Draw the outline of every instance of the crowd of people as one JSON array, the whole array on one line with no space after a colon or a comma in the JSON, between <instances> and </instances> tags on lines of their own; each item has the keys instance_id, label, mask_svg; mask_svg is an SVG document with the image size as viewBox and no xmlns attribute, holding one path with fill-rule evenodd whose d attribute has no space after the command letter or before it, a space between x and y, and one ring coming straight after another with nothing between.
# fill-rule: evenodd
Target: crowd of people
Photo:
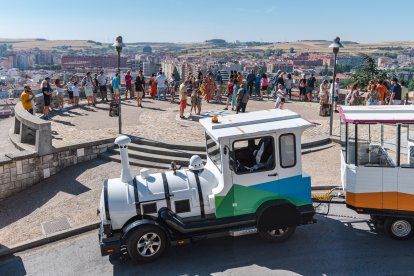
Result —
<instances>
[{"instance_id":1,"label":"crowd of people","mask_svg":"<svg viewBox=\"0 0 414 276\"><path fill-rule=\"evenodd\" d=\"M237 113L246 111L248 101L253 97L261 101L266 96L275 100L275 108L283 109L286 99L292 100L292 89L297 87L299 101L313 101L315 96L314 92L317 88L317 81L314 75L310 74L308 78L303 74L296 84L291 74L278 71L274 76L269 77L264 73L260 75L252 71L245 77L241 72L230 71L228 83L224 81L219 70L215 75L210 70L204 76L202 71L198 70L194 76L191 72L184 80L180 81L178 77L173 74L168 77L160 68L158 74L152 74L147 82L141 69L134 79L130 70L127 71L124 77L125 90L123 94L125 99L136 99L138 107L143 108L142 99L147 96L154 100L162 100L167 101L168 96L170 103L175 103L175 97L178 93L180 110L179 114L180 118L185 119L184 113L189 101L190 109L190 114L200 114L203 100L207 103L213 102L220 103L226 98L224 111L230 109ZM80 82L73 78L67 82L63 82L58 79L54 81L55 90L52 89L51 81L49 77L43 80L40 87L43 94L44 107L42 119L48 120L52 96L56 97L58 109L64 111L64 90L66 87L69 99L68 104L75 107L79 107L80 94L83 90L88 106L95 106L99 97L102 102L109 102L108 94L110 94L112 102L118 103L121 98L121 75L117 72L110 80L101 70L99 74L86 73ZM397 79L393 78L389 81L379 80L375 82L371 81L365 89L359 90L356 85L352 85L350 90L345 99L345 105L361 105L361 97L364 97L366 105L401 104L401 87ZM319 86L319 93L316 94L322 109L331 103L331 95L333 95L333 112L338 112L337 107L339 96L339 78L334 82L324 79ZM34 96L29 86L25 86L21 99L23 106L33 114L33 102ZM109 84L110 93L107 93Z\"/></svg>"}]
</instances>

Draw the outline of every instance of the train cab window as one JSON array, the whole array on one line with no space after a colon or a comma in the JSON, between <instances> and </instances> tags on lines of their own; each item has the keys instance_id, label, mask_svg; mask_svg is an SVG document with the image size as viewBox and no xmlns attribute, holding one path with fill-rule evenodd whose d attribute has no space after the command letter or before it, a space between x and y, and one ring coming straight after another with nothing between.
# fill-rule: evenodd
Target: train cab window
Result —
<instances>
[{"instance_id":1,"label":"train cab window","mask_svg":"<svg viewBox=\"0 0 414 276\"><path fill-rule=\"evenodd\" d=\"M219 143L218 143L206 133L205 132L206 140L206 148L207 154L211 161L216 165L219 170L220 172L221 170L221 156L220 147Z\"/></svg>"},{"instance_id":2,"label":"train cab window","mask_svg":"<svg viewBox=\"0 0 414 276\"><path fill-rule=\"evenodd\" d=\"M233 143L234 157L234 169L237 174L250 173L272 170L275 166L274 147L274 141L272 137L262 137L236 141Z\"/></svg>"},{"instance_id":3,"label":"train cab window","mask_svg":"<svg viewBox=\"0 0 414 276\"><path fill-rule=\"evenodd\" d=\"M296 164L296 146L295 135L293 134L284 134L279 136L279 146L280 164L282 168L287 168L294 167Z\"/></svg>"}]
</instances>

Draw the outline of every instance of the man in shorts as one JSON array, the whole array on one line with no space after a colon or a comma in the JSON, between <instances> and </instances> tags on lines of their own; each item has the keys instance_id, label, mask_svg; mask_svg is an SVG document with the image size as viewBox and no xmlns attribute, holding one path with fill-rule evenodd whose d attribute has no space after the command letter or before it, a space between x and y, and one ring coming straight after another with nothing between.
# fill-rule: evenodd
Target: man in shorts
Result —
<instances>
[{"instance_id":1,"label":"man in shorts","mask_svg":"<svg viewBox=\"0 0 414 276\"><path fill-rule=\"evenodd\" d=\"M115 102L118 102L119 92L120 86L119 75L119 74L118 71L112 79L112 86L113 94L113 98Z\"/></svg>"},{"instance_id":2,"label":"man in shorts","mask_svg":"<svg viewBox=\"0 0 414 276\"><path fill-rule=\"evenodd\" d=\"M101 100L104 101L102 100L108 101L107 94L107 77L105 76L103 71L100 71L100 72L97 78L99 86L99 90L101 95Z\"/></svg>"}]
</instances>

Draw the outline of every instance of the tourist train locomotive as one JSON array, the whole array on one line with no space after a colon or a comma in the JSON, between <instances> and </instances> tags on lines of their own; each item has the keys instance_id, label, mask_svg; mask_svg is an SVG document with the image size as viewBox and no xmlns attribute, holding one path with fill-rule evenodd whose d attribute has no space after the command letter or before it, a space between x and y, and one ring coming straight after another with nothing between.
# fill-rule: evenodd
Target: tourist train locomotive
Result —
<instances>
[{"instance_id":1,"label":"tourist train locomotive","mask_svg":"<svg viewBox=\"0 0 414 276\"><path fill-rule=\"evenodd\" d=\"M274 109L220 117L216 120L205 119L199 120L205 131L207 158L205 164L199 156L190 157L188 169L173 168L169 171L152 174L146 169L142 169L139 176L133 176L129 165L127 147L131 140L126 136L120 136L114 141L120 148L122 166L120 178L105 180L99 210L101 221L99 234L101 254L106 255L117 253L125 249L132 259L142 263L158 259L168 245L180 245L203 239L227 235L236 236L257 233L266 240L274 242L284 241L291 237L298 225L315 223L311 189L311 177L302 171L301 154L301 138L303 131L314 125L293 111ZM341 168L343 188L346 193L346 205L358 212L371 214L377 223L385 223L391 236L397 239L408 239L413 233L414 202L405 199L413 196L414 192L408 181L414 180L414 155L411 165L398 167L400 163L387 165L397 169L395 173L401 171L402 181L399 187L396 174L394 186L388 188L385 173L386 169L368 162L363 163L361 158L374 158L375 153L384 153L375 160L386 160L384 145L375 145L370 141L359 141L356 124L352 137L350 125L359 123L352 114L357 114L356 110L344 108L341 114L345 129L341 133L344 137ZM394 123L400 131L402 124L414 123L414 108L409 108L405 111L412 114L398 121L368 120L371 124ZM381 169L381 182L366 182L370 169ZM397 193L391 200L378 196L388 192ZM408 140L414 142L414 130L410 128ZM387 113L377 108L377 113ZM367 195L365 190L373 193Z\"/></svg>"}]
</instances>

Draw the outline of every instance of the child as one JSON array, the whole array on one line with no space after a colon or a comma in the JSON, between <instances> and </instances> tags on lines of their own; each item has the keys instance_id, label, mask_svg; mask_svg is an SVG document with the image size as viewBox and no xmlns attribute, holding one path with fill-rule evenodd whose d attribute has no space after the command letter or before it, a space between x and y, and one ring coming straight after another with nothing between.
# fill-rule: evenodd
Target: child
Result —
<instances>
[{"instance_id":1,"label":"child","mask_svg":"<svg viewBox=\"0 0 414 276\"><path fill-rule=\"evenodd\" d=\"M79 105L79 97L80 89L78 85L78 82L74 82L72 89L73 93L74 100L74 104L77 108Z\"/></svg>"},{"instance_id":2,"label":"child","mask_svg":"<svg viewBox=\"0 0 414 276\"><path fill-rule=\"evenodd\" d=\"M187 79L185 82L180 85L179 90L180 108L180 118L182 119L186 118L184 116L184 111L186 107L187 103L187 94L186 87L188 83Z\"/></svg>"},{"instance_id":3,"label":"child","mask_svg":"<svg viewBox=\"0 0 414 276\"><path fill-rule=\"evenodd\" d=\"M276 94L277 98L275 106L275 108L278 108L283 109L283 106L285 102L285 98L287 94L287 92L284 85L283 84L279 84L278 89Z\"/></svg>"}]
</instances>

